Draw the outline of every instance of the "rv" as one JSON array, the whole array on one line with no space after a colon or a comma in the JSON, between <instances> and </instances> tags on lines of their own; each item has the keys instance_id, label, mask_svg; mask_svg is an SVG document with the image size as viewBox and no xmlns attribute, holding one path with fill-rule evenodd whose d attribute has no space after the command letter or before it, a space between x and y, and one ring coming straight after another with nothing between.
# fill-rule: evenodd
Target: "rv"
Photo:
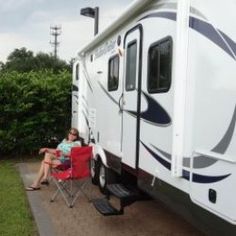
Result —
<instances>
[{"instance_id":1,"label":"rv","mask_svg":"<svg viewBox=\"0 0 236 236\"><path fill-rule=\"evenodd\" d=\"M164 202L201 228L205 228L207 233L217 230L219 235L236 235L236 173L236 135L235 131L236 111L236 25L235 17L236 0L223 1L205 0L137 0L132 3L123 14L79 52L74 66L72 100L72 125L78 128L85 142L93 146L93 160L91 164L92 182L98 185L101 191L107 194L112 194L121 199L121 209L114 208L107 199L99 199L94 204L103 215L123 214L125 206L138 199L138 190Z\"/></svg>"}]
</instances>

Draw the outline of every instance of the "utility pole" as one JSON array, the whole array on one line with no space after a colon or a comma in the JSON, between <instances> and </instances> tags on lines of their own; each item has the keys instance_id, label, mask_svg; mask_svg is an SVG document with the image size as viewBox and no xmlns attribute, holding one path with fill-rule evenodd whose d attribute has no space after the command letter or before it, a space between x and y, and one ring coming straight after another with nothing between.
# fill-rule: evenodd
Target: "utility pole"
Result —
<instances>
[{"instance_id":1,"label":"utility pole","mask_svg":"<svg viewBox=\"0 0 236 236\"><path fill-rule=\"evenodd\" d=\"M54 37L54 41L50 41L50 43L52 46L53 48L54 46L54 57L57 58L57 54L58 48L60 43L58 41L58 37L61 33L61 26L55 25L56 26L51 26L50 29L50 34Z\"/></svg>"}]
</instances>

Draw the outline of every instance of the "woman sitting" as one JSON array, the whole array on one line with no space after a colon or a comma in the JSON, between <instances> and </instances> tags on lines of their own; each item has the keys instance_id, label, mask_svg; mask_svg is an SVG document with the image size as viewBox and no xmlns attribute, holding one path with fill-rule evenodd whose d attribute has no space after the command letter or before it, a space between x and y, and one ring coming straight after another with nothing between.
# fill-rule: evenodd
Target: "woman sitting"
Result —
<instances>
[{"instance_id":1,"label":"woman sitting","mask_svg":"<svg viewBox=\"0 0 236 236\"><path fill-rule=\"evenodd\" d=\"M36 178L32 184L28 187L25 189L28 191L32 191L39 190L40 188L40 183L44 185L49 185L48 178L50 167L54 168L60 165L66 166L70 166L70 160L69 156L70 154L71 148L77 146L81 146L81 142L77 140L79 139L79 133L77 129L75 128L71 128L68 133L67 138L66 138L58 145L56 149L48 148L42 148L39 150L39 154L44 154L44 159L41 163L41 165Z\"/></svg>"}]
</instances>

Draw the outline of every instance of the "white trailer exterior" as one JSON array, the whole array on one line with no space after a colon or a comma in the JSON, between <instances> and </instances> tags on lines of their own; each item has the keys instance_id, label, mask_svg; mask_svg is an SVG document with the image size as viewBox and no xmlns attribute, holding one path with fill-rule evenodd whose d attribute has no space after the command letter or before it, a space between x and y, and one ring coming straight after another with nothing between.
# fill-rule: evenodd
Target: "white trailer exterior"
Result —
<instances>
[{"instance_id":1,"label":"white trailer exterior","mask_svg":"<svg viewBox=\"0 0 236 236\"><path fill-rule=\"evenodd\" d=\"M81 135L87 143L92 141L94 146L94 158L104 168L95 173L96 177L100 173L100 184L105 186L109 179L106 175L107 171L113 171L122 176L123 170L132 173L137 180L138 187L152 196L164 201L178 210L187 209L192 218L198 215L198 223L207 224L205 218L219 223L219 234L226 233L235 235L236 213L236 144L235 122L236 122L236 25L235 17L236 0L219 1L207 0L181 0L177 1L163 0L138 0L133 3L121 16L78 53L78 58L74 67L72 109L72 125L79 128ZM206 225L210 231L217 225Z\"/></svg>"}]
</instances>

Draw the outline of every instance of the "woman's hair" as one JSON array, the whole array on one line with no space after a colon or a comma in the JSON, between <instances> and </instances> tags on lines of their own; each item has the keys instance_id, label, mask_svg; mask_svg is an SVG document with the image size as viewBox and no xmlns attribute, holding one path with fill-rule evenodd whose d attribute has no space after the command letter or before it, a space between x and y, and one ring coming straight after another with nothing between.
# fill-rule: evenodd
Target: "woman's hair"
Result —
<instances>
[{"instance_id":1,"label":"woman's hair","mask_svg":"<svg viewBox=\"0 0 236 236\"><path fill-rule=\"evenodd\" d=\"M80 140L79 133L78 129L74 128L70 128L70 129L67 134L66 139L67 141L69 133L73 132L71 133L76 134L76 138L75 141Z\"/></svg>"}]
</instances>

